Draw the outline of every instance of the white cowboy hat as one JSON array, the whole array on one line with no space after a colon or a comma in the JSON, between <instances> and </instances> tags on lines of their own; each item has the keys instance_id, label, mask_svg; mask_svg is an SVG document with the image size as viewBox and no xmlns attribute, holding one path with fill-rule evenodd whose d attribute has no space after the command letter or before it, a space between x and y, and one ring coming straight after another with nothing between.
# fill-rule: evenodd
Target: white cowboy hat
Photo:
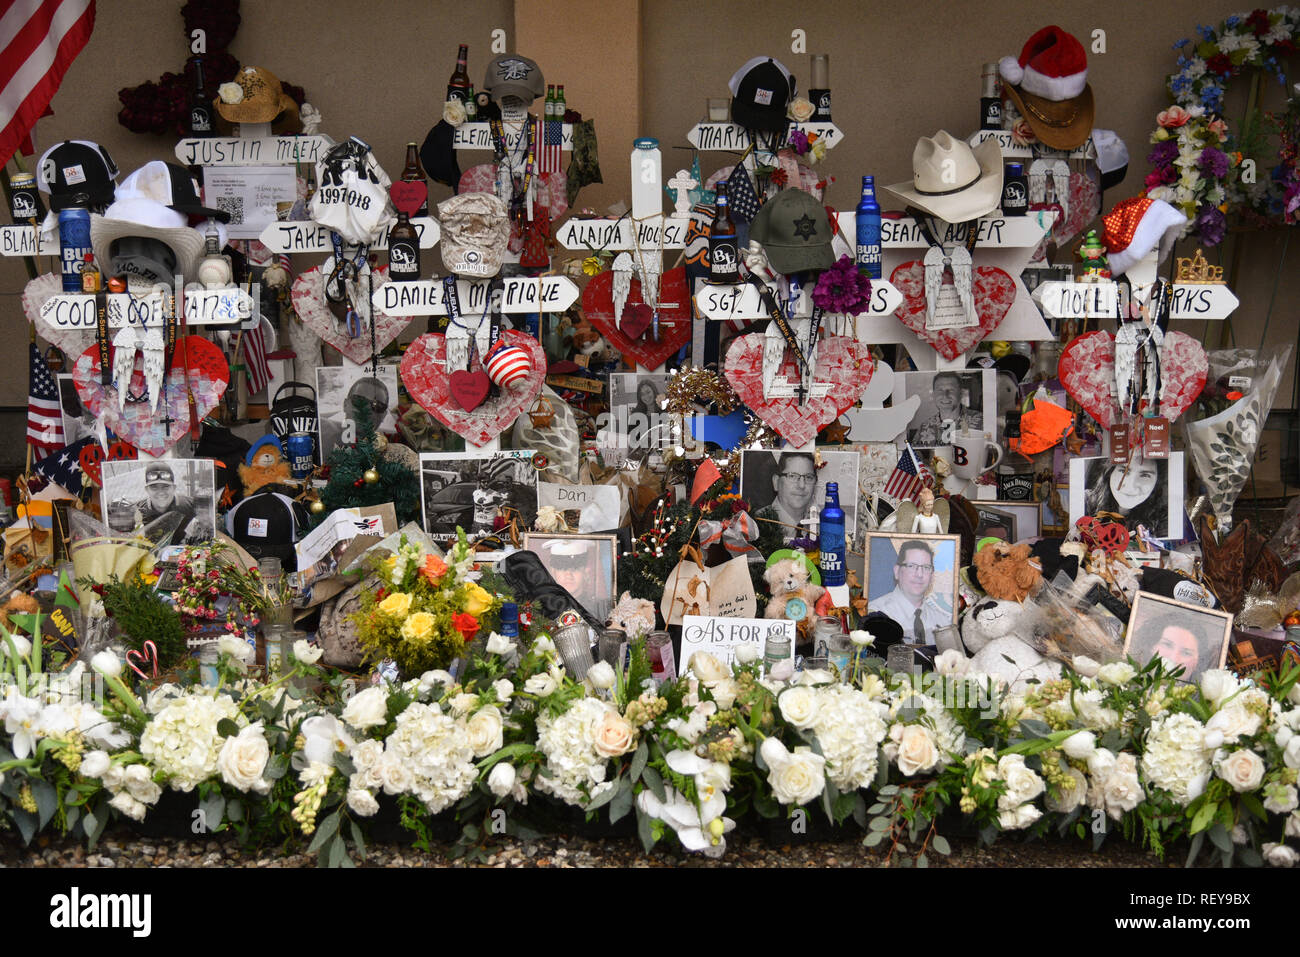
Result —
<instances>
[{"instance_id":1,"label":"white cowboy hat","mask_svg":"<svg viewBox=\"0 0 1300 957\"><path fill-rule=\"evenodd\" d=\"M944 130L932 136L918 139L913 156L914 181L883 187L882 192L906 206L913 206L948 222L959 223L980 218L1000 207L1003 176L1002 155L996 139L986 139L974 150L965 142L955 138Z\"/></svg>"}]
</instances>

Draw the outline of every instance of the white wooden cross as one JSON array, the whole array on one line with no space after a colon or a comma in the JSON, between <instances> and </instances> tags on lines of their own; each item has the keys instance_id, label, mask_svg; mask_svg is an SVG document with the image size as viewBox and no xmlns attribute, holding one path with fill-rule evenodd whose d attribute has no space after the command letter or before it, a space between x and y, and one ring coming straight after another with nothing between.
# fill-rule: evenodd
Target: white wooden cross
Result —
<instances>
[{"instance_id":1,"label":"white wooden cross","mask_svg":"<svg viewBox=\"0 0 1300 957\"><path fill-rule=\"evenodd\" d=\"M667 183L668 188L674 192L674 215L680 217L689 216L691 207L690 191L700 185L698 180L693 177L688 170L680 169Z\"/></svg>"}]
</instances>

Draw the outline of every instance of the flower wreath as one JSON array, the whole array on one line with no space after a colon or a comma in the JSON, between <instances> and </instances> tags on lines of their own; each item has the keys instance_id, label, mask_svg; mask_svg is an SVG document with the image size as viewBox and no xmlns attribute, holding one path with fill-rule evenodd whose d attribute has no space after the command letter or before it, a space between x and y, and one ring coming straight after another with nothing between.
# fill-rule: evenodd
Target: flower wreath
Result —
<instances>
[{"instance_id":1,"label":"flower wreath","mask_svg":"<svg viewBox=\"0 0 1300 957\"><path fill-rule=\"evenodd\" d=\"M1300 9L1281 7L1274 10L1257 9L1248 15L1229 16L1216 28L1197 26L1197 43L1185 38L1172 47L1179 51L1178 70L1165 81L1175 105L1159 114L1148 160L1154 170L1145 179L1146 195L1172 203L1189 217L1183 234L1194 233L1208 246L1221 242L1226 230L1226 213L1237 210L1244 220L1258 225L1300 223L1300 109L1294 101L1282 115L1248 116L1243 130L1234 135L1221 112L1228 80L1250 67L1269 72L1285 88L1288 81L1280 59L1296 53L1300 23ZM1247 183L1242 179L1243 150L1259 151L1268 126L1280 137L1279 164L1267 175Z\"/></svg>"}]
</instances>

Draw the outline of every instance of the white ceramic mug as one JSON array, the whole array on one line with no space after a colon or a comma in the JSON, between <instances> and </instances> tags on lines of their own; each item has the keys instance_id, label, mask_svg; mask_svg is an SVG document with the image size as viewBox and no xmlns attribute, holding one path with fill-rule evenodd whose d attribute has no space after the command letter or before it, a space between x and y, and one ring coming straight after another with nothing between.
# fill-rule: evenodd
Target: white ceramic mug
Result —
<instances>
[{"instance_id":1,"label":"white ceramic mug","mask_svg":"<svg viewBox=\"0 0 1300 957\"><path fill-rule=\"evenodd\" d=\"M953 475L962 480L968 482L992 470L1001 462L1002 448L990 439L989 434L984 432L958 432L954 433L952 440L952 456L951 460ZM986 465L990 448L997 453L992 462Z\"/></svg>"}]
</instances>

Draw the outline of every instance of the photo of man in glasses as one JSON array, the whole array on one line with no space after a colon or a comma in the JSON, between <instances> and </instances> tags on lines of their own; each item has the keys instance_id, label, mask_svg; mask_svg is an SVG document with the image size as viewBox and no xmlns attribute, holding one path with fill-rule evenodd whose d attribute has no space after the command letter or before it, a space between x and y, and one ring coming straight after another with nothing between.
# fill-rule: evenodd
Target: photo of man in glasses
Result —
<instances>
[{"instance_id":1,"label":"photo of man in glasses","mask_svg":"<svg viewBox=\"0 0 1300 957\"><path fill-rule=\"evenodd\" d=\"M867 590L869 612L882 612L902 627L906 642L922 644L935 644L935 629L955 623L955 570L954 565L955 543L952 539L874 535L869 538L870 571Z\"/></svg>"},{"instance_id":2,"label":"photo of man in glasses","mask_svg":"<svg viewBox=\"0 0 1300 957\"><path fill-rule=\"evenodd\" d=\"M839 482L839 499L846 516L846 527L852 532L856 527L859 456L858 452L820 452L823 465L819 468L811 452L752 450L742 454L741 494L755 516L781 523L785 541L815 536L820 511L824 503L826 482Z\"/></svg>"}]
</instances>

